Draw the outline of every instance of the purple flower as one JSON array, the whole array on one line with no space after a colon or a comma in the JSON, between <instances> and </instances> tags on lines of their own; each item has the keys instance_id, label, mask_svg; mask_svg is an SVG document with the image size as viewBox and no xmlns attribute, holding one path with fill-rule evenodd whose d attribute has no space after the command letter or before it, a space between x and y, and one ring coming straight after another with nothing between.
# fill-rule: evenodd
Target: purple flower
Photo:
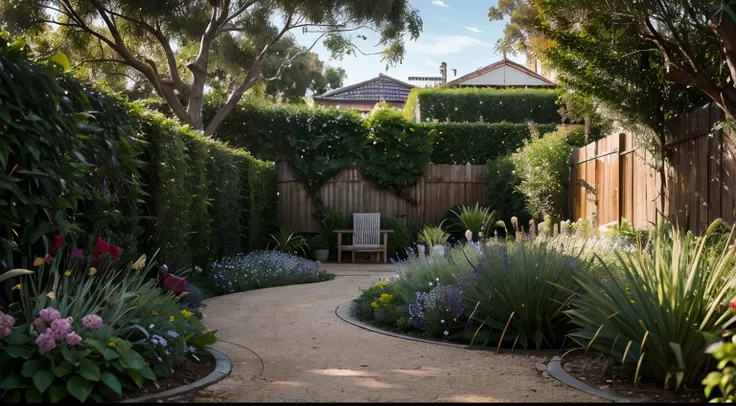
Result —
<instances>
[{"instance_id":1,"label":"purple flower","mask_svg":"<svg viewBox=\"0 0 736 406\"><path fill-rule=\"evenodd\" d=\"M66 342L71 346L75 346L81 342L82 341L82 337L77 334L78 333L72 331L65 336Z\"/></svg>"},{"instance_id":2,"label":"purple flower","mask_svg":"<svg viewBox=\"0 0 736 406\"><path fill-rule=\"evenodd\" d=\"M35 341L36 344L39 348L40 353L44 354L56 348L56 343L53 329L47 328L45 332L39 335Z\"/></svg>"},{"instance_id":3,"label":"purple flower","mask_svg":"<svg viewBox=\"0 0 736 406\"><path fill-rule=\"evenodd\" d=\"M168 332L167 330L167 336L168 334L171 338L175 338L179 337L179 334L174 331L169 330Z\"/></svg>"},{"instance_id":4,"label":"purple flower","mask_svg":"<svg viewBox=\"0 0 736 406\"><path fill-rule=\"evenodd\" d=\"M84 250L82 249L78 249L74 251L72 255L72 259L83 260L84 258Z\"/></svg>"},{"instance_id":5,"label":"purple flower","mask_svg":"<svg viewBox=\"0 0 736 406\"><path fill-rule=\"evenodd\" d=\"M42 309L39 313L39 314L42 320L49 323L53 321L61 318L59 311L51 307L46 307L48 308Z\"/></svg>"},{"instance_id":6,"label":"purple flower","mask_svg":"<svg viewBox=\"0 0 736 406\"><path fill-rule=\"evenodd\" d=\"M97 315L93 314L92 314L85 316L82 318L82 322L85 327L91 330L94 330L99 329L103 321L101 317Z\"/></svg>"},{"instance_id":7,"label":"purple flower","mask_svg":"<svg viewBox=\"0 0 736 406\"><path fill-rule=\"evenodd\" d=\"M34 320L32 324L35 330L40 333L41 332L45 330L48 326L46 322L40 317L39 317Z\"/></svg>"},{"instance_id":8,"label":"purple flower","mask_svg":"<svg viewBox=\"0 0 736 406\"><path fill-rule=\"evenodd\" d=\"M71 332L71 317L66 319L58 319L54 320L51 324L51 330L53 331L54 335L57 340L63 340L66 335Z\"/></svg>"},{"instance_id":9,"label":"purple flower","mask_svg":"<svg viewBox=\"0 0 736 406\"><path fill-rule=\"evenodd\" d=\"M11 316L0 312L0 339L3 339L11 334L12 328L15 323L15 319Z\"/></svg>"}]
</instances>

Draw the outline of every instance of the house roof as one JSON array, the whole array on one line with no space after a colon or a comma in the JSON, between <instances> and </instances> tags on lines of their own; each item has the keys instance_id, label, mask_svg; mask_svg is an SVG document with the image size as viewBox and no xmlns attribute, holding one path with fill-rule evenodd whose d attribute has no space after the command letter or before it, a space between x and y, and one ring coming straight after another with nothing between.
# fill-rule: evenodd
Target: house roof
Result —
<instances>
[{"instance_id":1,"label":"house roof","mask_svg":"<svg viewBox=\"0 0 736 406\"><path fill-rule=\"evenodd\" d=\"M475 71L447 83L442 87L457 86L527 86L554 87L556 84L524 66L505 58L499 61L481 68Z\"/></svg>"},{"instance_id":2,"label":"house roof","mask_svg":"<svg viewBox=\"0 0 736 406\"><path fill-rule=\"evenodd\" d=\"M379 76L362 82L336 89L319 96L315 96L313 100L341 100L361 102L375 102L384 101L405 102L410 91L415 86L380 73Z\"/></svg>"}]
</instances>

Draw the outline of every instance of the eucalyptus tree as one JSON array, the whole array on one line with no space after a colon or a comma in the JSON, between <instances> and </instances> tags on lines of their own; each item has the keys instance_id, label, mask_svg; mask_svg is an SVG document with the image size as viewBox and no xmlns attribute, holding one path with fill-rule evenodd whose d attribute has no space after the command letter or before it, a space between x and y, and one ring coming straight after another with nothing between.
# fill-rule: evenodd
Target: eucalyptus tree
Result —
<instances>
[{"instance_id":1,"label":"eucalyptus tree","mask_svg":"<svg viewBox=\"0 0 736 406\"><path fill-rule=\"evenodd\" d=\"M417 40L422 28L422 21L418 11L411 6L409 0L97 0L0 0L0 23L3 29L16 33L43 38L53 34L58 39L46 48L72 48L89 57L82 61L91 74L100 74L102 69L119 74L122 82L143 81L165 100L172 113L183 123L211 135L248 90L261 81L278 78L290 64L307 53L320 41L332 52L333 57L368 53L357 44L358 39L367 40L365 33L375 34L379 54L388 65L403 61L405 39ZM210 122L204 123L202 110L206 88L215 71L226 65L234 69L227 69L229 94ZM292 38L292 46L282 46L293 32L302 32L315 41L309 46L298 48ZM275 67L270 77L265 73L268 61Z\"/></svg>"}]
</instances>

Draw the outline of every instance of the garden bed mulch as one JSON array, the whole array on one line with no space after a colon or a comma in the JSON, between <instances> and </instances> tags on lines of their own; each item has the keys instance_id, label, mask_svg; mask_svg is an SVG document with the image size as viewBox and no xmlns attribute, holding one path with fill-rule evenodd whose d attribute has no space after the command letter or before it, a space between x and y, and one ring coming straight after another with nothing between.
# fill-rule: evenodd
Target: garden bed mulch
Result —
<instances>
[{"instance_id":1,"label":"garden bed mulch","mask_svg":"<svg viewBox=\"0 0 736 406\"><path fill-rule=\"evenodd\" d=\"M197 361L193 359L187 358L179 369L169 378L159 380L155 382L149 381L143 388L132 391L125 392L122 399L131 399L161 392L186 385L200 380L214 371L216 366L216 360L210 353L202 353L199 357L201 361Z\"/></svg>"},{"instance_id":2,"label":"garden bed mulch","mask_svg":"<svg viewBox=\"0 0 736 406\"><path fill-rule=\"evenodd\" d=\"M563 369L571 376L595 388L616 393L622 396L654 402L672 403L677 402L691 403L698 402L706 402L702 387L694 388L685 388L677 392L665 390L661 384L656 384L642 379L637 388L633 383L633 374L623 374L615 368L608 374L603 373L605 358L603 354L592 352L586 354L581 353L570 353L563 358L561 364Z\"/></svg>"}]
</instances>

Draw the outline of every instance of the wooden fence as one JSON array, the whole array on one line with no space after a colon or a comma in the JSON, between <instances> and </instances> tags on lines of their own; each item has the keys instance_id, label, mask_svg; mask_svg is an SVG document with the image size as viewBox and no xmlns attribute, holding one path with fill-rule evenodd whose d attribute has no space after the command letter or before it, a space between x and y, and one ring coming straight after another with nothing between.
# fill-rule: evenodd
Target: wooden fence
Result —
<instances>
[{"instance_id":1,"label":"wooden fence","mask_svg":"<svg viewBox=\"0 0 736 406\"><path fill-rule=\"evenodd\" d=\"M714 105L710 104L670 120L667 124L671 136L664 147L668 158L663 208L660 199L660 173L655 169L659 164L659 160L655 158L636 142L636 135L628 133L616 134L573 151L570 162L570 203L572 219L584 218L595 221L600 225L625 218L639 228L647 228L657 221L657 213L662 213L675 224L689 230L700 233L715 219L720 217L730 224L734 219L736 176L736 137L729 132L713 129L714 125L723 120L722 112Z\"/></svg>"},{"instance_id":2,"label":"wooden fence","mask_svg":"<svg viewBox=\"0 0 736 406\"><path fill-rule=\"evenodd\" d=\"M326 208L350 213L361 212L379 212L386 215L404 215L411 219L427 224L438 224L443 215L455 204L474 205L485 201L487 188L484 178L486 167L482 165L439 165L429 164L425 176L414 186L405 190L405 196L401 196L394 191L378 188L374 181L363 178L358 169L345 170L322 187L320 193ZM292 229L302 233L316 233L321 231L321 225L314 215L314 205L307 193L304 184L298 180L291 166L285 161L277 162L279 176L279 221L282 228Z\"/></svg>"}]
</instances>

